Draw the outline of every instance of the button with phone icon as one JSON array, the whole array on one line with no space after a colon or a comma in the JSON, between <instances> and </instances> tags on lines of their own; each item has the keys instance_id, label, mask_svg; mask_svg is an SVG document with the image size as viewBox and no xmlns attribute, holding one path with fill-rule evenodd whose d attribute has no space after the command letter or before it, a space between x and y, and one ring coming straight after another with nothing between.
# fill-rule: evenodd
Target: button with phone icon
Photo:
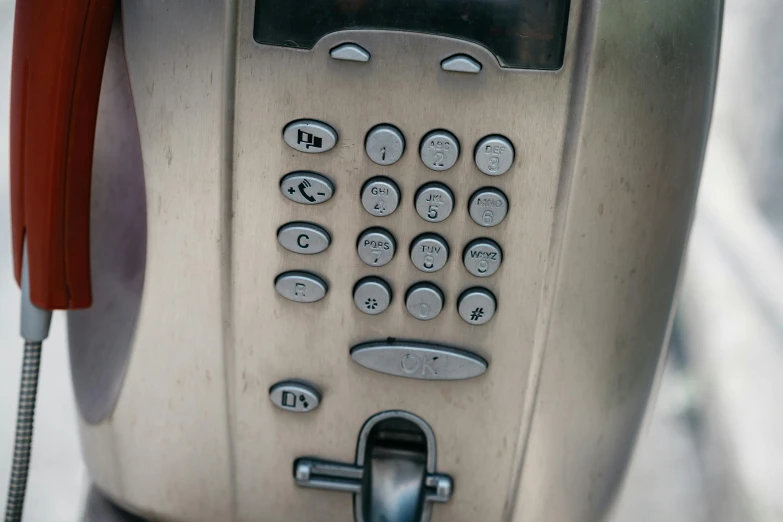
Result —
<instances>
[{"instance_id":1,"label":"button with phone icon","mask_svg":"<svg viewBox=\"0 0 783 522\"><path fill-rule=\"evenodd\" d=\"M334 192L334 187L331 181L323 175L308 171L298 171L289 174L282 178L280 185L281 193L287 198L295 202L310 205L323 203L331 198Z\"/></svg>"}]
</instances>

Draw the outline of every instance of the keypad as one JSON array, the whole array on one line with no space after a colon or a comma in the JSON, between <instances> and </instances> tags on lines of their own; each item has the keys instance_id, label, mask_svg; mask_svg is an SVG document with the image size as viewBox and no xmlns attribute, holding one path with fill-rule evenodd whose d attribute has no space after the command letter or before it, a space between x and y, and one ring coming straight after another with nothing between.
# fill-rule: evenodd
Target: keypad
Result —
<instances>
[{"instance_id":1,"label":"keypad","mask_svg":"<svg viewBox=\"0 0 783 522\"><path fill-rule=\"evenodd\" d=\"M496 240L475 233L483 228L495 227L505 220L510 208L508 196L498 187L486 186L466 195L467 213L475 224L467 228L461 242L462 264L467 274L459 285L463 288L469 277L484 278L491 282L502 265L504 252ZM439 181L429 181L424 174L413 198L413 209L431 230L419 230L417 235L401 238L406 245L409 240L409 258L412 265L424 274L437 272L449 265L451 254L449 242L438 232L438 225L460 209L456 204L458 197L449 186ZM364 140L364 152L369 160L385 169L365 181L357 201L369 215L367 225L374 225L373 220L386 217L399 210L404 200L400 187L394 178L396 165L406 150L403 131L389 123L370 126ZM371 271L393 261L398 245L394 232L385 227L369 226L356 237L357 256L370 270L363 278L359 277L353 289L353 298L357 310L368 315L383 314L392 303L392 284ZM515 160L514 144L499 133L476 139L473 157L460 164L459 176L476 175L499 176L511 171ZM297 171L282 176L280 184L281 195L295 203L314 205L327 202L337 190L331 180L322 174L309 171ZM419 143L420 159L432 176L455 167L460 159L460 142L454 134L444 129L435 129L424 134ZM319 224L300 221L281 224L278 230L278 240L281 246L295 255L318 254L328 249L332 239L328 231ZM286 126L283 135L285 143L302 153L325 152L336 145L338 137L332 125L314 120L296 120ZM412 281L402 303L412 318L423 321L434 320L444 311L447 293L434 282ZM274 282L279 295L292 301L306 303L324 299L329 288L322 277L305 271L293 270L279 275ZM492 290L476 286L463 291L452 305L459 316L470 325L483 325L490 321L497 311L498 302ZM480 173L465 168L471 160ZM460 187L466 184L452 177L453 186ZM446 290L458 292L458 287Z\"/></svg>"}]
</instances>

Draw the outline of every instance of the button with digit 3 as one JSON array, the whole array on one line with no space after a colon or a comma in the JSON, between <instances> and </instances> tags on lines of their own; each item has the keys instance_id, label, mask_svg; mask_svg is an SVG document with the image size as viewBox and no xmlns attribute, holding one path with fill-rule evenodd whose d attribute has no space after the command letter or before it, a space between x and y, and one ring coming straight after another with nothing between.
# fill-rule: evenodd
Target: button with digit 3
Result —
<instances>
[{"instance_id":1,"label":"button with digit 3","mask_svg":"<svg viewBox=\"0 0 783 522\"><path fill-rule=\"evenodd\" d=\"M437 130L429 133L422 139L420 147L420 155L421 159L426 166L432 170L437 171L444 171L450 169L456 162L459 156L460 149L458 139L451 133L444 130Z\"/></svg>"},{"instance_id":2,"label":"button with digit 3","mask_svg":"<svg viewBox=\"0 0 783 522\"><path fill-rule=\"evenodd\" d=\"M454 207L454 197L452 192L446 185L435 182L425 184L417 191L415 199L415 206L418 214L425 220L432 223L442 222L449 217Z\"/></svg>"},{"instance_id":3,"label":"button with digit 3","mask_svg":"<svg viewBox=\"0 0 783 522\"><path fill-rule=\"evenodd\" d=\"M439 315L442 309L444 302L444 297L442 292L435 284L424 282L416 284L409 288L406 294L406 308L413 317L420 320L429 320L433 319Z\"/></svg>"},{"instance_id":4,"label":"button with digit 3","mask_svg":"<svg viewBox=\"0 0 783 522\"><path fill-rule=\"evenodd\" d=\"M370 228L361 233L357 242L357 250L360 258L366 265L378 267L388 264L392 259L394 255L396 247L396 243L393 235L389 231L382 228Z\"/></svg>"},{"instance_id":5,"label":"button with digit 3","mask_svg":"<svg viewBox=\"0 0 783 522\"><path fill-rule=\"evenodd\" d=\"M475 151L475 162L477 167L485 174L493 176L501 175L508 171L514 160L515 153L514 148L510 141L504 137L499 135L492 135L484 138L477 144Z\"/></svg>"},{"instance_id":6,"label":"button with digit 3","mask_svg":"<svg viewBox=\"0 0 783 522\"><path fill-rule=\"evenodd\" d=\"M474 222L483 227L490 227L495 226L502 222L508 211L508 201L504 193L498 189L489 187L480 189L472 195L469 201L469 213Z\"/></svg>"},{"instance_id":7,"label":"button with digit 3","mask_svg":"<svg viewBox=\"0 0 783 522\"><path fill-rule=\"evenodd\" d=\"M395 211L400 201L400 191L396 183L391 179L384 177L374 177L369 180L362 186L361 197L362 204L366 211L372 215L378 217L387 216Z\"/></svg>"},{"instance_id":8,"label":"button with digit 3","mask_svg":"<svg viewBox=\"0 0 783 522\"><path fill-rule=\"evenodd\" d=\"M411 260L415 267L421 271L430 273L435 272L443 268L448 260L449 252L448 244L445 239L436 234L426 233L415 238L411 244L410 251Z\"/></svg>"},{"instance_id":9,"label":"button with digit 3","mask_svg":"<svg viewBox=\"0 0 783 522\"><path fill-rule=\"evenodd\" d=\"M463 255L463 260L465 268L473 275L479 277L488 277L494 274L499 268L502 262L502 251L499 245L493 240L486 238L471 241L465 248Z\"/></svg>"}]
</instances>

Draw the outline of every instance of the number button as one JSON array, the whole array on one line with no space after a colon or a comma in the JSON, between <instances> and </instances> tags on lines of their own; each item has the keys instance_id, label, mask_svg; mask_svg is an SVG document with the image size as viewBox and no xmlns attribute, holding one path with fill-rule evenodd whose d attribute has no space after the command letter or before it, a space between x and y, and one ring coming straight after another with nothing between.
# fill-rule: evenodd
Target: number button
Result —
<instances>
[{"instance_id":1,"label":"number button","mask_svg":"<svg viewBox=\"0 0 783 522\"><path fill-rule=\"evenodd\" d=\"M515 153L514 148L510 141L503 136L495 135L484 137L477 145L475 151L475 162L477 167L485 174L493 176L501 175L508 171L514 161Z\"/></svg>"},{"instance_id":2,"label":"number button","mask_svg":"<svg viewBox=\"0 0 783 522\"><path fill-rule=\"evenodd\" d=\"M451 133L444 130L437 130L429 133L423 138L420 147L420 155L423 162L430 169L436 171L444 171L450 169L456 162L459 156L460 149L458 139Z\"/></svg>"},{"instance_id":3,"label":"number button","mask_svg":"<svg viewBox=\"0 0 783 522\"><path fill-rule=\"evenodd\" d=\"M369 131L366 137L365 142L366 153L371 160L377 164L386 166L397 162L403 154L405 147L405 140L400 130L393 126L387 124L383 124L375 127Z\"/></svg>"},{"instance_id":4,"label":"number button","mask_svg":"<svg viewBox=\"0 0 783 522\"><path fill-rule=\"evenodd\" d=\"M411 245L410 252L411 260L415 267L424 272L436 272L444 267L449 257L449 248L446 240L437 234L425 233L414 239Z\"/></svg>"},{"instance_id":5,"label":"number button","mask_svg":"<svg viewBox=\"0 0 783 522\"><path fill-rule=\"evenodd\" d=\"M387 230L380 228L372 228L364 231L359 237L357 244L357 250L360 258L366 265L377 267L383 266L389 263L394 256L396 248L396 243L393 235Z\"/></svg>"},{"instance_id":6,"label":"number button","mask_svg":"<svg viewBox=\"0 0 783 522\"><path fill-rule=\"evenodd\" d=\"M483 227L492 227L501 223L506 216L508 211L508 201L504 193L498 189L489 187L476 191L471 197L469 203L469 213L474 222Z\"/></svg>"},{"instance_id":7,"label":"number button","mask_svg":"<svg viewBox=\"0 0 783 522\"><path fill-rule=\"evenodd\" d=\"M446 185L439 183L428 183L418 189L415 199L415 204L417 212L421 218L429 222L434 223L443 221L449 217L452 212L454 205L454 197L452 192Z\"/></svg>"},{"instance_id":8,"label":"number button","mask_svg":"<svg viewBox=\"0 0 783 522\"><path fill-rule=\"evenodd\" d=\"M376 177L367 181L362 188L361 197L362 204L366 211L372 215L378 217L384 217L394 212L399 204L400 196L400 192L396 183L391 179L384 177Z\"/></svg>"},{"instance_id":9,"label":"number button","mask_svg":"<svg viewBox=\"0 0 783 522\"><path fill-rule=\"evenodd\" d=\"M439 315L442 309L444 301L444 296L441 290L434 284L425 282L413 285L406 293L406 308L411 315L416 319L424 321L433 319Z\"/></svg>"}]
</instances>

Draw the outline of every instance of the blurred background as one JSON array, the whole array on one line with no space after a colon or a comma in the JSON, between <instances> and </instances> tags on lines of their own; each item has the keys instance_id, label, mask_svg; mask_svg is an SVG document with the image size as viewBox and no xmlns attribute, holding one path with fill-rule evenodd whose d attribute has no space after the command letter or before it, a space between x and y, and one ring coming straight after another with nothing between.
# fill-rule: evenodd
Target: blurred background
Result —
<instances>
[{"instance_id":1,"label":"blurred background","mask_svg":"<svg viewBox=\"0 0 783 522\"><path fill-rule=\"evenodd\" d=\"M783 399L783 29L783 0L726 0L721 58L715 109L697 210L680 295L679 312L660 389L627 476L609 518L611 522L666 522L783 521L783 409L779 404ZM88 483L81 459L62 314L55 314L51 335L43 354L33 455L25 513L27 522L78 521ZM8 200L8 99L14 0L0 0L0 311L0 408L0 502L4 502L10 464L22 350L18 330L19 292L12 278Z\"/></svg>"}]
</instances>

